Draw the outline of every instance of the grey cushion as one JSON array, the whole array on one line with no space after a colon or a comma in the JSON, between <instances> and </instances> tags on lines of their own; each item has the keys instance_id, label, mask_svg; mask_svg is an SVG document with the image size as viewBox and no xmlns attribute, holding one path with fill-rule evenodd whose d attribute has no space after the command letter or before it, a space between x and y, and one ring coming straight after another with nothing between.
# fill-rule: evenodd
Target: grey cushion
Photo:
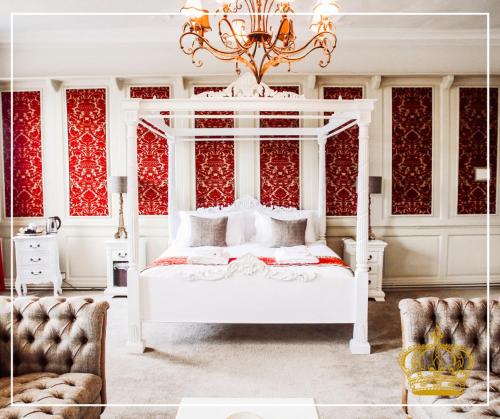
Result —
<instances>
[{"instance_id":1,"label":"grey cushion","mask_svg":"<svg viewBox=\"0 0 500 419\"><path fill-rule=\"evenodd\" d=\"M206 218L194 216L190 216L191 232L189 246L193 247L208 246L215 246L219 247L226 246L226 234L228 217L210 218Z\"/></svg>"},{"instance_id":2,"label":"grey cushion","mask_svg":"<svg viewBox=\"0 0 500 419\"><path fill-rule=\"evenodd\" d=\"M287 220L279 220L271 217L271 230L272 236L271 247L287 247L303 245L305 244L305 233L307 225L307 219Z\"/></svg>"}]
</instances>

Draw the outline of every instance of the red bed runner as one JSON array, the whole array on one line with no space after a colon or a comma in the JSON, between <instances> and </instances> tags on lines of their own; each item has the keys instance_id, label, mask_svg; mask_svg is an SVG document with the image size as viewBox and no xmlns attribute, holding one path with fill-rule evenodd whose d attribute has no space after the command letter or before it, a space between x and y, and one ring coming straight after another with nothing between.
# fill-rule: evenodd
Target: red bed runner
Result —
<instances>
[{"instance_id":1,"label":"red bed runner","mask_svg":"<svg viewBox=\"0 0 500 419\"><path fill-rule=\"evenodd\" d=\"M346 268L350 269L349 265L348 265L343 261L339 258L335 257L318 257L319 261L318 263L298 264L279 264L275 258L269 257L259 257L257 258L266 264L266 265L279 267L294 266L337 266ZM149 268L161 266L182 265L188 264L188 257L168 257L166 258L160 258L153 261L148 267ZM229 258L229 264L237 260L237 258ZM202 265L205 266L226 266L224 265Z\"/></svg>"}]
</instances>

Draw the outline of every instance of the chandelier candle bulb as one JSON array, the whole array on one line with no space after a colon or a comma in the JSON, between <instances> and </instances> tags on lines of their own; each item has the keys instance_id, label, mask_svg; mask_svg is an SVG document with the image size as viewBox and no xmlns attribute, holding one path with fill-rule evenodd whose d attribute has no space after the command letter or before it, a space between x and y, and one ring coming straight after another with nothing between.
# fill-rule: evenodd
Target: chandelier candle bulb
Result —
<instances>
[{"instance_id":1,"label":"chandelier candle bulb","mask_svg":"<svg viewBox=\"0 0 500 419\"><path fill-rule=\"evenodd\" d=\"M186 0L184 7L181 8L181 13L186 16L190 18L199 18L208 12L204 9L201 0Z\"/></svg>"}]
</instances>

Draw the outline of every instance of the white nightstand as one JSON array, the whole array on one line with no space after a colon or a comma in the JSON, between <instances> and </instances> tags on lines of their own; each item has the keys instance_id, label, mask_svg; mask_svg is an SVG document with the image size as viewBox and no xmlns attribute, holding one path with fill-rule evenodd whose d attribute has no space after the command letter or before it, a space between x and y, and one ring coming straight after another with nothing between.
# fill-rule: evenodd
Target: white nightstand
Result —
<instances>
[{"instance_id":1,"label":"white nightstand","mask_svg":"<svg viewBox=\"0 0 500 419\"><path fill-rule=\"evenodd\" d=\"M61 292L62 278L59 265L59 254L57 238L57 234L48 234L50 235L32 236L15 236L13 239L15 244L16 256L16 268L17 272L16 283L16 290L19 296L27 294L27 284L34 284L52 283L54 287L54 296Z\"/></svg>"},{"instance_id":2,"label":"white nightstand","mask_svg":"<svg viewBox=\"0 0 500 419\"><path fill-rule=\"evenodd\" d=\"M377 301L385 301L385 294L382 290L383 276L384 252L387 243L380 240L370 240L368 243L368 254L369 276L369 298L373 298ZM353 270L355 270L356 264L356 241L350 238L342 238L344 252L343 257L344 261L351 266Z\"/></svg>"},{"instance_id":3,"label":"white nightstand","mask_svg":"<svg viewBox=\"0 0 500 419\"><path fill-rule=\"evenodd\" d=\"M114 239L106 242L107 266L107 287L104 293L115 296L127 296L127 284L128 254L128 239ZM146 257L146 238L139 238L139 255L138 262L139 270L145 269Z\"/></svg>"}]
</instances>

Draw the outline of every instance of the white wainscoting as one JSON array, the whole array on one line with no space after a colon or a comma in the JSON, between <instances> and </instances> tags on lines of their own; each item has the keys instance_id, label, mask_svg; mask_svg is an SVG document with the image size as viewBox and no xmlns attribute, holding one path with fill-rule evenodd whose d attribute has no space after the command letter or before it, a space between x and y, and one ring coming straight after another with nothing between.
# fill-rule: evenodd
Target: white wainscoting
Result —
<instances>
[{"instance_id":1,"label":"white wainscoting","mask_svg":"<svg viewBox=\"0 0 500 419\"><path fill-rule=\"evenodd\" d=\"M404 286L463 285L485 284L486 278L486 216L457 216L456 211L458 137L458 86L484 86L485 80L481 77L455 77L454 85L448 86L446 75L393 77L366 76L303 76L291 75L270 77L267 84L300 85L301 91L309 98L321 98L323 86L363 86L366 97L378 99L373 122L370 128L370 175L384 176L383 195L372 196L372 223L377 237L387 241L384 287ZM106 77L61 79L62 84L40 79L20 81L15 88L27 90L38 89L42 91L42 127L45 209L45 216L60 215L63 222L59 235L61 265L66 283L76 287L106 287L106 267L104 242L112 237L117 225L117 196L111 196L111 217L68 217L67 172L64 89L74 87L107 87L108 96L108 166L110 175L123 175L126 170L125 128L120 107L130 85L170 85L172 97L188 97L194 85L222 85L234 78L228 76L188 78L175 77L118 79ZM431 86L434 92L433 213L428 216L394 216L390 215L391 167L391 141L390 90L392 86ZM235 148L237 195L252 194L259 196L258 144ZM176 193L181 207L187 209L194 201L194 154L190 143L177 146ZM317 206L317 144L311 143L301 147L301 200L303 208L312 209ZM141 236L147 238L147 261L156 258L167 246L167 216L144 216L140 221ZM329 217L327 235L330 246L341 255L341 239L355 234L355 217ZM491 281L500 284L500 215L491 217ZM10 221L1 209L0 234L3 243L6 277L10 284ZM43 223L44 219L15 219L15 230L31 221ZM492 86L500 86L500 77L492 77ZM0 203L4 202L3 180L0 190ZM497 196L497 208L500 208L500 190ZM9 88L0 84L0 91Z\"/></svg>"}]
</instances>

